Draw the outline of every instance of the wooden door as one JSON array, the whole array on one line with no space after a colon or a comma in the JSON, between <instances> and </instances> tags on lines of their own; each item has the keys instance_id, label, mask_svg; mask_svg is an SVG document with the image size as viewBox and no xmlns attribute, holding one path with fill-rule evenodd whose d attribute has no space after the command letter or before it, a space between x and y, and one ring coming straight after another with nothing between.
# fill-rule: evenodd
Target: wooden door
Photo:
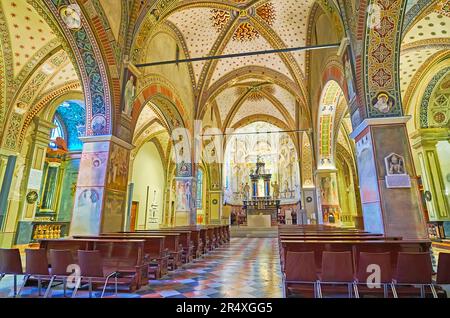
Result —
<instances>
[{"instance_id":1,"label":"wooden door","mask_svg":"<svg viewBox=\"0 0 450 318\"><path fill-rule=\"evenodd\" d=\"M131 209L130 226L130 231L135 231L136 229L136 220L138 213L139 206L139 202L137 201L133 201L132 204Z\"/></svg>"}]
</instances>

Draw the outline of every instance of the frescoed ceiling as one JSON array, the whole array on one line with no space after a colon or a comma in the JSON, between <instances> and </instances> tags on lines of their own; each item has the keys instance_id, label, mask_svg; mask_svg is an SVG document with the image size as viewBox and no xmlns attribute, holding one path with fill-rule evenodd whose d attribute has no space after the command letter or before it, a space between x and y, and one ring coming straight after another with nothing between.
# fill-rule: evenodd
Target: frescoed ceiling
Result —
<instances>
[{"instance_id":1,"label":"frescoed ceiling","mask_svg":"<svg viewBox=\"0 0 450 318\"><path fill-rule=\"evenodd\" d=\"M409 87L417 85L417 80L413 79L420 74L421 68L427 65L431 65L436 57L445 52L450 52L450 41L449 37L450 31L450 1L446 0L433 1L409 0L407 6L407 12L418 10L422 7L427 9L423 15L408 27L404 32L404 36L401 49L400 66L400 82L402 95L405 101L405 95L408 91L412 91L414 87Z\"/></svg>"},{"instance_id":2,"label":"frescoed ceiling","mask_svg":"<svg viewBox=\"0 0 450 318\"><path fill-rule=\"evenodd\" d=\"M220 122L224 131L227 128L235 125L240 121L247 118L249 119L259 115L269 116L280 121L288 127L294 126L297 101L296 96L290 91L284 87L254 78L250 78L240 81L236 81L231 85L223 89L212 98L211 106L216 107L220 118Z\"/></svg>"},{"instance_id":3,"label":"frescoed ceiling","mask_svg":"<svg viewBox=\"0 0 450 318\"><path fill-rule=\"evenodd\" d=\"M315 0L298 1L294 0L274 1L247 1L232 0L219 2L199 2L195 4L190 1L182 1L164 18L179 30L187 46L188 54L191 58L215 55L228 54L304 46L307 38L307 17ZM234 58L213 62L210 68L208 62L194 62L193 66L197 83L201 85L202 80L206 80L205 86L210 87L218 80L232 71L247 66L260 66L275 70L293 80L299 80L303 78L304 72L304 53L287 53L276 55L261 55L242 58Z\"/></svg>"},{"instance_id":4,"label":"frescoed ceiling","mask_svg":"<svg viewBox=\"0 0 450 318\"><path fill-rule=\"evenodd\" d=\"M78 72L75 68L69 55L65 50L67 46L56 28L50 25L46 17L37 9L38 3L33 1L13 0L0 0L0 47L2 51L0 67L0 87L1 91L0 106L0 129L6 137L2 143L12 150L17 144L17 129L23 122L27 115L34 112L33 107L40 101L59 89L70 86L72 90L81 90L73 87L81 87ZM0 142L2 136L0 132Z\"/></svg>"},{"instance_id":5,"label":"frescoed ceiling","mask_svg":"<svg viewBox=\"0 0 450 318\"><path fill-rule=\"evenodd\" d=\"M39 51L44 50L51 41L56 39L56 36L44 20L27 1L19 0L2 0L1 2L5 25L9 32L9 40L11 44L12 56L15 76L32 60Z\"/></svg>"},{"instance_id":6,"label":"frescoed ceiling","mask_svg":"<svg viewBox=\"0 0 450 318\"><path fill-rule=\"evenodd\" d=\"M306 46L308 35L308 20L315 0L298 1L294 0L257 0L197 1L183 0L168 3L165 9L160 8L147 14L146 19L136 37L133 55L136 63L148 62L146 42L153 41L153 35L150 30L152 25L169 27L177 36L181 52L172 53L179 58L194 58L299 47ZM275 118L291 126L295 121L295 113L300 104L305 108L307 103L305 74L306 70L305 59L305 52L284 52L276 54L262 54L213 60L190 62L192 85L197 105L196 116L202 118L210 107L214 108L220 123L227 125L235 124L246 116L254 116L258 112ZM264 104L250 100L253 93L246 94L248 90L257 91L256 87L262 84L267 86L261 93ZM158 66L144 70L157 70Z\"/></svg>"}]
</instances>

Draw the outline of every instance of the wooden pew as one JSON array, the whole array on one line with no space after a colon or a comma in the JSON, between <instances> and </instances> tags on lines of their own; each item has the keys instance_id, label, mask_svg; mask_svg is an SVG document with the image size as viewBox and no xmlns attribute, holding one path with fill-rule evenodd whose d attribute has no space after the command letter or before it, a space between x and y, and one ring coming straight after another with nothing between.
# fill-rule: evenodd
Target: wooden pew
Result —
<instances>
[{"instance_id":1,"label":"wooden pew","mask_svg":"<svg viewBox=\"0 0 450 318\"><path fill-rule=\"evenodd\" d=\"M168 248L169 254L169 269L174 270L182 266L182 256L183 248L180 244L180 233L158 230L143 230L135 232L122 232L118 234L123 234L136 235L136 233L139 235L162 236L165 236L165 243L166 241L165 247ZM114 234L113 232L108 234Z\"/></svg>"},{"instance_id":2,"label":"wooden pew","mask_svg":"<svg viewBox=\"0 0 450 318\"><path fill-rule=\"evenodd\" d=\"M159 228L161 229L147 230L138 230L134 232L121 232L124 233L162 233L160 234L168 233L172 233L179 234L179 243L182 249L181 260L182 263L190 263L197 256L196 251L194 251L195 247L194 241L198 241L199 237L199 233L194 232L190 230L185 229L169 228Z\"/></svg>"},{"instance_id":3,"label":"wooden pew","mask_svg":"<svg viewBox=\"0 0 450 318\"><path fill-rule=\"evenodd\" d=\"M149 265L149 275L153 275L154 279L160 279L162 276L167 275L168 271L169 252L165 245L165 236L156 236L134 235L121 234L115 233L109 234L103 234L99 236L75 236L72 238L81 240L85 239L89 240L91 239L114 240L144 240L144 253L146 261Z\"/></svg>"},{"instance_id":4,"label":"wooden pew","mask_svg":"<svg viewBox=\"0 0 450 318\"><path fill-rule=\"evenodd\" d=\"M429 252L431 245L431 241L427 240L343 240L287 240L281 239L280 244L281 248L280 253L281 260L283 264L288 251L299 252L305 252L314 251L315 255L316 263L319 273L322 260L322 251L349 251L352 253L353 261L355 268L359 260L359 254L361 251L368 252L390 252L391 254L392 265L394 270L396 265L398 252Z\"/></svg>"},{"instance_id":5,"label":"wooden pew","mask_svg":"<svg viewBox=\"0 0 450 318\"><path fill-rule=\"evenodd\" d=\"M130 291L134 291L144 285L148 285L148 263L145 262L144 255L144 240L119 240L113 239L109 240L97 239L45 239L40 241L40 248L45 249L49 255L50 249L66 250L70 250L76 263L78 262L77 250L96 250L100 251L106 270L110 272L116 271L120 273L119 284L123 284L128 286Z\"/></svg>"}]
</instances>

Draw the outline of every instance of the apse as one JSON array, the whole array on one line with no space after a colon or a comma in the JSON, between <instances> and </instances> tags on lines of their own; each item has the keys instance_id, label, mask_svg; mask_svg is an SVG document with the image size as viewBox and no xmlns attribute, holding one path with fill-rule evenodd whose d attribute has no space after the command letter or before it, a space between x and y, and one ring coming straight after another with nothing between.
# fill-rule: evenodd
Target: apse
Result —
<instances>
[{"instance_id":1,"label":"apse","mask_svg":"<svg viewBox=\"0 0 450 318\"><path fill-rule=\"evenodd\" d=\"M241 205L248 187L247 185L251 185L250 175L255 173L257 168L257 162L263 162L265 165L265 174L271 174L270 186L272 196L278 197L281 201L281 204L288 204L297 203L300 198L300 180L297 151L290 135L274 125L266 122L255 122L234 131L227 142L224 160L224 179L225 201L233 205ZM264 193L264 185L261 181L258 185L260 194Z\"/></svg>"}]
</instances>

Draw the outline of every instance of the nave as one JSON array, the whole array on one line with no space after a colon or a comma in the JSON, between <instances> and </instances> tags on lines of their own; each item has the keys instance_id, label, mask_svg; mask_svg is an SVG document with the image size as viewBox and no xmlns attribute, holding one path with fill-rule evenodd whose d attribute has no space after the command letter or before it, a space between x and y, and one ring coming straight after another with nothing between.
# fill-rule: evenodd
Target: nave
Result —
<instances>
[{"instance_id":1,"label":"nave","mask_svg":"<svg viewBox=\"0 0 450 318\"><path fill-rule=\"evenodd\" d=\"M230 242L218 248L194 262L185 265L181 268L171 272L159 280L149 280L148 285L134 292L119 290L118 297L125 298L279 298L283 296L282 282L277 238L232 238ZM0 282L0 298L12 296L13 277L8 277ZM19 297L31 298L36 296L38 292L37 286L31 286L24 289ZM58 298L63 297L63 291L60 287L53 289L51 297ZM88 290L81 290L77 293L77 297L84 298L90 297ZM113 289L109 290L104 297L114 297ZM101 290L93 292L92 297L100 297ZM68 291L67 296L71 296L72 292Z\"/></svg>"}]
</instances>

